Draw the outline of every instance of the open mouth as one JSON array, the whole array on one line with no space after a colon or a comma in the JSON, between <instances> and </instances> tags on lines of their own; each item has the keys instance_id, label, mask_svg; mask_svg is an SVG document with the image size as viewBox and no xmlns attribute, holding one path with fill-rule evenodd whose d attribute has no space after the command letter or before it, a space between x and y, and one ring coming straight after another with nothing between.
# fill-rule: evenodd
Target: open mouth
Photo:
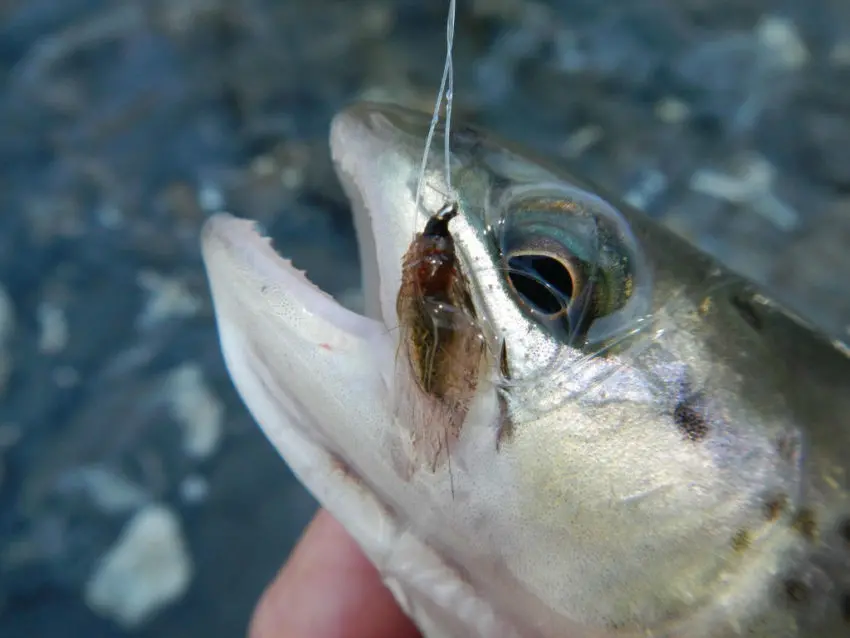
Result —
<instances>
[{"instance_id":1,"label":"open mouth","mask_svg":"<svg viewBox=\"0 0 850 638\"><path fill-rule=\"evenodd\" d=\"M396 324L395 301L401 279L402 257L422 220L400 211L414 210L410 180L415 176L417 166L412 155L395 147L393 143L399 137L396 128L379 110L351 108L337 115L331 125L330 148L337 174L351 203L359 248L366 317L348 310L310 281L305 274L278 253L254 222L224 213L216 214L206 222L202 237L204 259L216 306L229 303L243 304L236 312L244 314L245 306L260 305L255 312L275 314L277 330L287 325L318 345L325 346L351 339L381 340L393 344Z\"/></svg>"},{"instance_id":2,"label":"open mouth","mask_svg":"<svg viewBox=\"0 0 850 638\"><path fill-rule=\"evenodd\" d=\"M216 303L222 303L226 294L231 303L252 305L265 301L268 305L263 310L277 316L279 325L301 325L300 336L326 349L342 345L343 336L355 339L373 339L380 333L387 333L383 323L360 315L344 307L330 295L311 282L304 272L294 267L290 260L283 258L272 246L270 238L263 236L256 222L220 212L209 219L203 228L203 247L204 257Z\"/></svg>"}]
</instances>

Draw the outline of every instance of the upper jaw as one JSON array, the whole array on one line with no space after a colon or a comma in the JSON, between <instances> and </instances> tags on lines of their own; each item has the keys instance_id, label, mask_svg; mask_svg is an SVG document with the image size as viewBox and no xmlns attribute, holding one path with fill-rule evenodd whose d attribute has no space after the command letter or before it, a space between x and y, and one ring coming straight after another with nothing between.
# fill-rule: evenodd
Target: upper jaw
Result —
<instances>
[{"instance_id":1,"label":"upper jaw","mask_svg":"<svg viewBox=\"0 0 850 638\"><path fill-rule=\"evenodd\" d=\"M415 234L424 227L428 211L437 211L445 201L446 192L441 180L430 173L417 210L415 201L423 141L427 132L427 118L421 114L385 105L361 103L352 106L336 115L331 125L330 146L336 172L352 207L359 248L367 316L380 319L391 329L398 325L395 307L400 283L403 258Z\"/></svg>"}]
</instances>

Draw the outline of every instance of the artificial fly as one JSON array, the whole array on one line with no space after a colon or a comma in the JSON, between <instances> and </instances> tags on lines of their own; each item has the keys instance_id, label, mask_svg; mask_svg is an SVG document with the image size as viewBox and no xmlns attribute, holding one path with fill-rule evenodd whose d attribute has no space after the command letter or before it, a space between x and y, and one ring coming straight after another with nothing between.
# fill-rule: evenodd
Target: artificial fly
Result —
<instances>
[{"instance_id":1,"label":"artificial fly","mask_svg":"<svg viewBox=\"0 0 850 638\"><path fill-rule=\"evenodd\" d=\"M452 56L455 25L456 0L450 0L446 39L447 51L443 74L424 149L416 191L414 211L418 214L430 150L440 117L440 110L445 98L444 157L446 200L439 210L429 216L424 228L415 234L403 259L401 283L396 303L400 332L400 362L407 368L401 377L413 382L400 396L408 403L409 412L405 419L411 424L414 466L424 464L434 470L443 459L448 463L451 478L450 448L457 439L478 386L484 349L484 340L476 319L467 281L460 267L449 224L460 212L452 187L450 138L453 95L453 67Z\"/></svg>"}]
</instances>

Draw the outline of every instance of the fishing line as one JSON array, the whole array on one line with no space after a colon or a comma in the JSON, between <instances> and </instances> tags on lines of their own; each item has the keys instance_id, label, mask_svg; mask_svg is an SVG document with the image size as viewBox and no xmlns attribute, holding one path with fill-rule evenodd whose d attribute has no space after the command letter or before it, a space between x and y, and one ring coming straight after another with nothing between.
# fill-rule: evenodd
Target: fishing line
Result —
<instances>
[{"instance_id":1,"label":"fishing line","mask_svg":"<svg viewBox=\"0 0 850 638\"><path fill-rule=\"evenodd\" d=\"M456 9L456 0L450 0L446 29L446 56L443 73L428 133L426 138L417 186L415 202L415 210L418 211L421 198L421 192L424 181L430 149L439 119L440 108L445 97L446 105L445 130L444 137L444 163L446 188L450 198L452 191L450 157L450 133L453 98L453 49Z\"/></svg>"}]
</instances>

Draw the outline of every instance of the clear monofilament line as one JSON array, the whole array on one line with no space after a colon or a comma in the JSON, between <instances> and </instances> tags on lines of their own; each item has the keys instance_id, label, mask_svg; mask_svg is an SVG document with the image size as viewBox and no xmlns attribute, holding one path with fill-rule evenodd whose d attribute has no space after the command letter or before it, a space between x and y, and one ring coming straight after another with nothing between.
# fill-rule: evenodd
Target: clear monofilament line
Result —
<instances>
[{"instance_id":1,"label":"clear monofilament line","mask_svg":"<svg viewBox=\"0 0 850 638\"><path fill-rule=\"evenodd\" d=\"M447 46L446 62L445 66L447 70L446 107L445 122L444 145L444 165L447 194L452 197L452 186L450 152L450 142L451 122L453 98L453 48L455 24L456 0L450 0L449 14L447 22L446 42Z\"/></svg>"},{"instance_id":2,"label":"clear monofilament line","mask_svg":"<svg viewBox=\"0 0 850 638\"><path fill-rule=\"evenodd\" d=\"M417 186L414 209L418 211L431 146L439 118L440 108L445 96L446 102L446 121L444 137L444 155L447 191L450 197L452 192L450 161L450 130L453 95L453 47L455 24L456 0L450 0L446 34L447 50L443 73L428 133L426 138Z\"/></svg>"}]
</instances>

